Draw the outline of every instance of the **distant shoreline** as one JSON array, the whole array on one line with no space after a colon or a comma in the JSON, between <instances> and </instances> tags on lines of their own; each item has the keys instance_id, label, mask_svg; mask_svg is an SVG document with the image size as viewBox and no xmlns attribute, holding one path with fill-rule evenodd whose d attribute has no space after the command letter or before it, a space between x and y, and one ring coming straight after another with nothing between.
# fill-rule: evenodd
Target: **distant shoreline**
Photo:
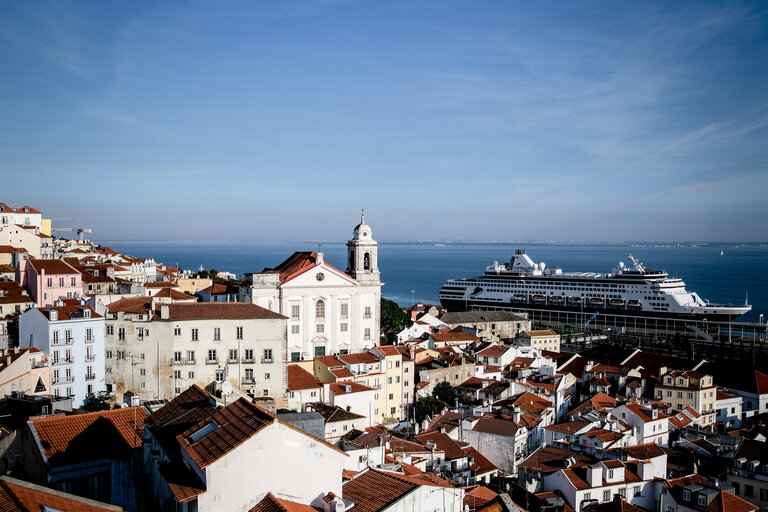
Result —
<instances>
[{"instance_id":1,"label":"distant shoreline","mask_svg":"<svg viewBox=\"0 0 768 512\"><path fill-rule=\"evenodd\" d=\"M728 247L740 246L761 247L768 246L768 241L604 241L529 241L485 240L379 240L379 245L451 245L455 246L469 245L560 246L657 247ZM116 240L92 241L100 245L121 244L144 245L170 244L177 245L243 245L298 244L346 244L346 241L338 240L263 240L245 241L223 240L148 240L114 239Z\"/></svg>"}]
</instances>

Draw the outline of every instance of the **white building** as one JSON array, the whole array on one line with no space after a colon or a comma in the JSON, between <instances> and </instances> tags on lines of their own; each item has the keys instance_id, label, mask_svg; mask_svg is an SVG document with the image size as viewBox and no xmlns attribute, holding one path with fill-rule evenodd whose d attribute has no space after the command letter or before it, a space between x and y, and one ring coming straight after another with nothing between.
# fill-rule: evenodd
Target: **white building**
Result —
<instances>
[{"instance_id":1,"label":"white building","mask_svg":"<svg viewBox=\"0 0 768 512\"><path fill-rule=\"evenodd\" d=\"M284 406L287 384L285 340L286 318L253 304L229 303L156 303L154 298L138 297L129 299L122 299L108 306L106 316L106 352L107 378L116 393L121 394L129 390L139 394L142 399L171 398L193 383L205 387L213 382L222 383L226 382L252 396L268 396L274 398L279 407Z\"/></svg>"},{"instance_id":2,"label":"white building","mask_svg":"<svg viewBox=\"0 0 768 512\"><path fill-rule=\"evenodd\" d=\"M380 316L381 284L377 261L378 244L372 237L372 230L363 220L354 228L353 237L348 243L348 262L346 274L325 262L322 252L297 252L275 268L266 269L259 273L245 274L246 284L241 287L240 302L250 302L288 317L288 349L291 361L306 360L319 355L359 352L379 344L380 334Z\"/></svg>"},{"instance_id":3,"label":"white building","mask_svg":"<svg viewBox=\"0 0 768 512\"><path fill-rule=\"evenodd\" d=\"M716 396L715 409L717 412L716 422L723 425L727 429L741 427L742 407L742 397L734 394L730 394L720 390L716 390Z\"/></svg>"},{"instance_id":4,"label":"white building","mask_svg":"<svg viewBox=\"0 0 768 512\"><path fill-rule=\"evenodd\" d=\"M91 307L75 299L57 300L53 307L31 309L22 314L19 321L20 343L24 346L31 346L48 355L51 363L52 395L73 397L73 406L80 407L88 395L95 394L106 389L105 378L105 329L104 318L96 313Z\"/></svg>"},{"instance_id":5,"label":"white building","mask_svg":"<svg viewBox=\"0 0 768 512\"><path fill-rule=\"evenodd\" d=\"M633 430L633 436L638 444L656 443L667 447L669 439L669 417L656 409L633 402L618 406L611 411L608 416L607 420L616 419L621 422L629 424Z\"/></svg>"}]
</instances>

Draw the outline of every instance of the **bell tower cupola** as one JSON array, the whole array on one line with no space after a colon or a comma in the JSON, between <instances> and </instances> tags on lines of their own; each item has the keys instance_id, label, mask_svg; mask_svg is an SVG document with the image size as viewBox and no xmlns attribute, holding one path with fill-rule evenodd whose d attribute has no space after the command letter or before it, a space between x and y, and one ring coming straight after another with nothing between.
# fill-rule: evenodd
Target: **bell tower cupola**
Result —
<instances>
[{"instance_id":1,"label":"bell tower cupola","mask_svg":"<svg viewBox=\"0 0 768 512\"><path fill-rule=\"evenodd\" d=\"M378 249L378 244L372 237L372 229L365 223L364 212L362 212L360 223L354 228L353 238L347 242L348 252L348 263L346 271L349 275L362 283L369 284L380 283L380 277L377 255Z\"/></svg>"}]
</instances>

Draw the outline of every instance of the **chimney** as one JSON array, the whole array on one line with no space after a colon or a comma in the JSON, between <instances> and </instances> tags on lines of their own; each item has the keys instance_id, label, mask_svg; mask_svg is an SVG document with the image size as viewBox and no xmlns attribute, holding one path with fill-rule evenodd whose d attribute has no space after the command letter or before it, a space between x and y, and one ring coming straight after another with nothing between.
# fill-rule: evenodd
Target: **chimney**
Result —
<instances>
[{"instance_id":1,"label":"chimney","mask_svg":"<svg viewBox=\"0 0 768 512\"><path fill-rule=\"evenodd\" d=\"M513 421L518 424L521 420L521 416L520 407L516 405L515 405L513 409Z\"/></svg>"},{"instance_id":2,"label":"chimney","mask_svg":"<svg viewBox=\"0 0 768 512\"><path fill-rule=\"evenodd\" d=\"M317 252L316 255L316 262L315 262L317 266L322 265L324 261L324 254L321 252Z\"/></svg>"},{"instance_id":3,"label":"chimney","mask_svg":"<svg viewBox=\"0 0 768 512\"><path fill-rule=\"evenodd\" d=\"M600 487L602 486L602 466L598 464L587 468L587 482L591 488Z\"/></svg>"},{"instance_id":4,"label":"chimney","mask_svg":"<svg viewBox=\"0 0 768 512\"><path fill-rule=\"evenodd\" d=\"M638 461L638 475L642 481L647 481L653 479L653 466L651 462L646 460L641 460L643 461Z\"/></svg>"}]
</instances>

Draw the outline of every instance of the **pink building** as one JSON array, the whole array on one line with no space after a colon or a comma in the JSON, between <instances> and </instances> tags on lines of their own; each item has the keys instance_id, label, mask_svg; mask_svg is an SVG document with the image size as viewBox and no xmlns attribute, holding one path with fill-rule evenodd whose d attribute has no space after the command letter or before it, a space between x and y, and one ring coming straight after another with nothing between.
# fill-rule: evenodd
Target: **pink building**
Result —
<instances>
[{"instance_id":1,"label":"pink building","mask_svg":"<svg viewBox=\"0 0 768 512\"><path fill-rule=\"evenodd\" d=\"M38 307L45 307L52 306L57 299L74 298L82 293L82 278L81 273L63 260L49 259L32 259L21 261L16 271L16 280L25 287Z\"/></svg>"}]
</instances>

